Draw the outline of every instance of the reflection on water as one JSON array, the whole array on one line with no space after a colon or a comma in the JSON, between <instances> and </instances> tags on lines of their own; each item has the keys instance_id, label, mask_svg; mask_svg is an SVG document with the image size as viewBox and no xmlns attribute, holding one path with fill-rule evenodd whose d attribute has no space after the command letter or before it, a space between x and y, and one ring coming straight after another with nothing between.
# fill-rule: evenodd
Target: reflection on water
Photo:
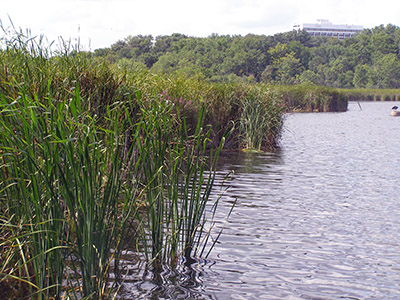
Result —
<instances>
[{"instance_id":1,"label":"reflection on water","mask_svg":"<svg viewBox=\"0 0 400 300\"><path fill-rule=\"evenodd\" d=\"M203 284L204 270L209 269L214 262L203 260L189 263L182 261L177 267L172 269L166 266L162 266L157 268L139 264L128 266L128 274L123 276L124 280L119 293L120 297L117 299L216 299L210 294L208 294L206 286ZM130 268L132 272L129 272Z\"/></svg>"},{"instance_id":2,"label":"reflection on water","mask_svg":"<svg viewBox=\"0 0 400 300\"><path fill-rule=\"evenodd\" d=\"M143 290L143 299L288 299L400 299L400 188L398 184L400 143L400 118L389 116L393 102L377 103L361 103L362 111L356 103L350 103L348 112L342 113L295 114L287 116L280 152L262 154L230 153L222 157L219 172L221 180L228 171L234 170L234 176L228 183L229 188L222 197L221 221L233 201L237 198L237 204L216 247L208 260L198 265L185 266L180 272L186 276L173 275L161 276L169 282L147 279L133 288L137 296L140 285L155 284ZM149 291L159 288L164 283L164 291L158 295Z\"/></svg>"}]
</instances>

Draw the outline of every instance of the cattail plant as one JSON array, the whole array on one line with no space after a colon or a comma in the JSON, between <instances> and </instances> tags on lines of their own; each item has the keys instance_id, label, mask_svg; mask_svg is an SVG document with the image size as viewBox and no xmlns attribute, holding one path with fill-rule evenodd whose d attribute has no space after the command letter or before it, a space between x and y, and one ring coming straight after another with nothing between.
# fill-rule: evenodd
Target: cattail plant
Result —
<instances>
[{"instance_id":1,"label":"cattail plant","mask_svg":"<svg viewBox=\"0 0 400 300\"><path fill-rule=\"evenodd\" d=\"M154 99L152 103L142 111L143 118L140 138L137 142L138 149L141 159L140 163L143 173L140 180L145 188L145 200L146 214L142 222L144 235L143 243L145 244L146 253L154 262L161 263L175 264L180 257L188 259L201 255L202 239L207 233L204 228L207 217L205 213L214 181L216 162L223 145L223 140L215 150L210 142L210 128L203 128L204 105L201 110L196 127L189 132L185 120L184 111L180 111L179 106L171 102Z\"/></svg>"},{"instance_id":2,"label":"cattail plant","mask_svg":"<svg viewBox=\"0 0 400 300\"><path fill-rule=\"evenodd\" d=\"M255 86L247 90L241 101L240 130L242 136L242 140L244 144L244 149L249 150L261 151L263 149L267 149L276 146L276 141L279 136L282 124L282 114L285 109L282 103L281 97L274 91L269 89L265 86Z\"/></svg>"},{"instance_id":3,"label":"cattail plant","mask_svg":"<svg viewBox=\"0 0 400 300\"><path fill-rule=\"evenodd\" d=\"M62 292L75 294L75 291L63 286L63 280L68 272L67 280L69 288L78 285L79 289L76 294L97 299L107 291L107 281L112 260L118 259L119 249L121 239L136 199L127 193L122 197L123 191L129 187L131 183L121 180L124 162L121 158L121 131L124 127L120 112L124 113L124 109L116 105L108 110L106 117L109 123L107 128L99 128L96 124L96 119L86 113L77 87L73 98L68 102L54 101L49 92L46 105L40 102L37 96L33 99L22 90L18 99L1 98L0 123L1 159L3 163L0 170L1 179L3 224L9 236L2 245L8 252L3 269L10 268L7 264L14 260L19 267L13 271L7 275L28 283L32 299L60 298Z\"/></svg>"}]
</instances>

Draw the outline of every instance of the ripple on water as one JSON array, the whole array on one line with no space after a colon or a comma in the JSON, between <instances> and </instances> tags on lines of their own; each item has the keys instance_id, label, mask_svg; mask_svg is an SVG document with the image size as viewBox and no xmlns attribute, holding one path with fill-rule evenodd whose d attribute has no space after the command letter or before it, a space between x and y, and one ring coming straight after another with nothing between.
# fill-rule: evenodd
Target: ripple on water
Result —
<instances>
[{"instance_id":1,"label":"ripple on water","mask_svg":"<svg viewBox=\"0 0 400 300\"><path fill-rule=\"evenodd\" d=\"M398 181L400 166L396 161L400 148L400 118L392 118L389 113L393 103L362 103L362 110L351 102L346 113L307 114L293 114L286 118L281 150L274 153L259 154L237 153L222 157L217 182L221 182L228 171L234 170L234 177L225 183L228 188L221 199L221 209L217 219L223 220L233 201L237 198L237 203L221 237L210 257L196 272L194 289L189 288L185 295L194 299L357 299L400 299L400 188ZM140 285L145 294L158 287L149 279L149 283ZM183 291L185 286L169 281L166 287Z\"/></svg>"}]
</instances>

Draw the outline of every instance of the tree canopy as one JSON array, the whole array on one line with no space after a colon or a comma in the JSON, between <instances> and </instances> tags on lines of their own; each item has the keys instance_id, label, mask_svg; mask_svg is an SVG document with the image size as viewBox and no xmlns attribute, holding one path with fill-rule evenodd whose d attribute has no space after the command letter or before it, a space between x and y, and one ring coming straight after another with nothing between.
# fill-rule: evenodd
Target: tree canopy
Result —
<instances>
[{"instance_id":1,"label":"tree canopy","mask_svg":"<svg viewBox=\"0 0 400 300\"><path fill-rule=\"evenodd\" d=\"M301 83L348 88L400 88L400 31L399 27L389 24L365 30L353 37L342 41L330 38L312 37L305 31L292 31L271 36L249 34L244 36L238 35L233 36L213 34L205 38L191 37L181 34L154 37L150 35L129 36L123 40L119 40L108 48L94 50L94 55L106 57L113 62L127 66L132 66L146 68L156 72L181 72L189 76L200 75L212 81L245 81L268 82L276 84L297 84Z\"/></svg>"}]
</instances>

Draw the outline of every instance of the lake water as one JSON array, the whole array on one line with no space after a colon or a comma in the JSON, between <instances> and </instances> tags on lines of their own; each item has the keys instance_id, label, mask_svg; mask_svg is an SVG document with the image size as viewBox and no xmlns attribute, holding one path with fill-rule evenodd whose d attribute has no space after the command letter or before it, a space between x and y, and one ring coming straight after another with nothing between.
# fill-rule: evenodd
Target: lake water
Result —
<instances>
[{"instance_id":1,"label":"lake water","mask_svg":"<svg viewBox=\"0 0 400 300\"><path fill-rule=\"evenodd\" d=\"M132 282L128 287L137 299L357 299L400 299L400 117L392 117L389 112L394 104L390 102L362 102L360 108L357 102L351 102L346 113L299 113L286 116L280 150L275 153L254 154L236 153L225 155L221 158L219 172L220 178L233 169L234 176L224 184L227 188L221 199L221 223L235 198L237 203L215 248L208 259L188 267L183 266L176 272L166 271L158 276L150 273L141 273L141 282Z\"/></svg>"}]
</instances>

